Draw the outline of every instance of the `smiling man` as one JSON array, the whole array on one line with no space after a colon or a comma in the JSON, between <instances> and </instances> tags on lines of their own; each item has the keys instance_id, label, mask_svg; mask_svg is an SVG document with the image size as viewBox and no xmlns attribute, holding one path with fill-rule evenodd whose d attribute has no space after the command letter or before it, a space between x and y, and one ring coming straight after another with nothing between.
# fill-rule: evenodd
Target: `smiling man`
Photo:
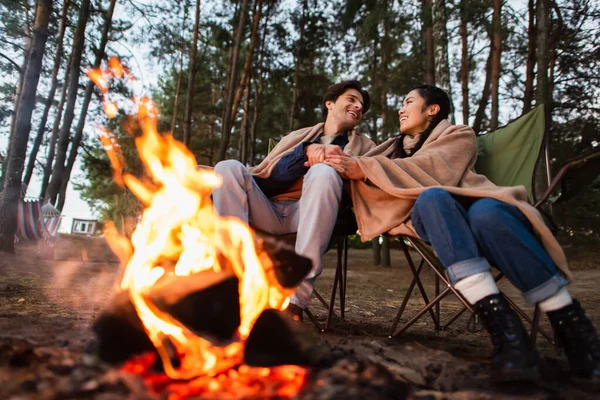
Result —
<instances>
[{"instance_id":1,"label":"smiling man","mask_svg":"<svg viewBox=\"0 0 600 400\"><path fill-rule=\"evenodd\" d=\"M325 122L289 133L279 143L258 166L249 169L235 159L219 162L215 167L215 172L223 178L223 185L212 193L216 211L222 216L234 216L262 231L276 235L298 232L294 251L312 260L313 268L292 297L288 311L298 319L302 319L302 313L308 304L314 289L314 283L322 270L322 257L326 251L334 227L343 193L343 181L339 174L331 167L322 163L327 156L337 154L359 156L376 146L371 140L353 131L370 107L370 97L359 81L352 80L341 82L330 87L325 94L321 105Z\"/></svg>"}]
</instances>

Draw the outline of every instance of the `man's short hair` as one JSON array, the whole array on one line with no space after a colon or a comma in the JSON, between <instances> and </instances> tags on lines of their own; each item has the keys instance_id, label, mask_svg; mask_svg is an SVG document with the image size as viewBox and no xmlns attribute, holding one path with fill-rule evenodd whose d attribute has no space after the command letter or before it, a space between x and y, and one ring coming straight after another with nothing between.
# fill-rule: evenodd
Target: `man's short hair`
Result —
<instances>
[{"instance_id":1,"label":"man's short hair","mask_svg":"<svg viewBox=\"0 0 600 400\"><path fill-rule=\"evenodd\" d=\"M362 113L365 114L369 110L370 106L370 96L368 92L363 88L361 83L357 80L346 80L333 85L328 88L323 98L321 108L322 106L323 120L326 120L328 115L328 110L326 106L326 101L331 101L335 102L339 97L349 89L355 89L362 95L363 99L363 108Z\"/></svg>"}]
</instances>

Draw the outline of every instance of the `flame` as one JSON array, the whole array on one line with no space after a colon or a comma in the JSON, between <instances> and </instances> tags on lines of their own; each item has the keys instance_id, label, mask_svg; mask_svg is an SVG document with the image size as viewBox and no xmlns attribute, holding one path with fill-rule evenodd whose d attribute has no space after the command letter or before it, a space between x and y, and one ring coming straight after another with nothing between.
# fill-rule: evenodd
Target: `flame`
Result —
<instances>
[{"instance_id":1,"label":"flame","mask_svg":"<svg viewBox=\"0 0 600 400\"><path fill-rule=\"evenodd\" d=\"M146 207L130 241L119 235L111 224L106 239L122 261L126 263L120 287L128 292L147 333L157 350L169 379L190 380L189 387L201 386L207 390L220 390L222 383L216 377L235 374L251 376L250 380L272 376L280 385L277 390L278 395L284 397L297 392L304 381L305 369L293 366L257 370L242 365L244 344L256 320L264 309L271 308L283 309L287 304L292 290L282 288L273 276L266 273L274 267L267 255L257 251L253 232L239 220L232 218L221 218L215 212L210 199L210 192L221 184L221 179L210 170L198 169L194 156L185 146L168 134L160 134L157 129L158 110L149 98L133 98L137 109L137 120L130 119L124 126L130 129L139 126L142 132L134 141L151 182L142 181L124 171L125 163L117 139L105 129L100 130L99 136L113 166L115 180L120 184L127 186ZM186 276L211 269L216 272L226 271L235 273L239 281L240 325L236 336L229 345L218 346L192 332L182 324L155 306L149 299L149 293L155 283L166 275ZM105 97L109 80L130 76L127 71L116 58L111 58L107 69L89 71L88 76L98 85ZM163 265L165 259L176 260L175 265ZM111 102L110 110L116 112L116 104ZM173 362L173 348L178 359Z\"/></svg>"}]
</instances>

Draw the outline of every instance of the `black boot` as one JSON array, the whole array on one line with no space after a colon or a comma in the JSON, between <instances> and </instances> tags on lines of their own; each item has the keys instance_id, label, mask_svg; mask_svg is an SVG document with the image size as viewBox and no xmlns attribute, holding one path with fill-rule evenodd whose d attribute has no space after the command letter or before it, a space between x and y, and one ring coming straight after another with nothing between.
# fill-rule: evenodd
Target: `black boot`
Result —
<instances>
[{"instance_id":1,"label":"black boot","mask_svg":"<svg viewBox=\"0 0 600 400\"><path fill-rule=\"evenodd\" d=\"M600 343L595 329L588 317L585 314L579 302L574 300L572 304L555 311L552 311L547 313L554 331L558 344L563 347L570 364L573 377L577 380L600 384Z\"/></svg>"},{"instance_id":2,"label":"black boot","mask_svg":"<svg viewBox=\"0 0 600 400\"><path fill-rule=\"evenodd\" d=\"M532 347L529 337L520 319L516 313L509 305L505 298L499 294L495 294L483 298L475 304L475 312L482 321L483 325L490 334L494 348L491 361L493 373L492 379L499 382L515 381L524 382L530 382L538 379L539 375L537 364L538 357L536 351Z\"/></svg>"}]
</instances>

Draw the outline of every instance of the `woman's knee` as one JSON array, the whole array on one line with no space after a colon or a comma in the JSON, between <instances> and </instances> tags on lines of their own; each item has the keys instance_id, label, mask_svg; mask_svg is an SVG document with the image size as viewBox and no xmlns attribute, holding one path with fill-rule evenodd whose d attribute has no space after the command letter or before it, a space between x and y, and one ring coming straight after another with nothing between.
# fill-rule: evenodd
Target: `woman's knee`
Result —
<instances>
[{"instance_id":1,"label":"woman's knee","mask_svg":"<svg viewBox=\"0 0 600 400\"><path fill-rule=\"evenodd\" d=\"M452 201L452 197L450 193L443 189L437 188L431 188L424 191L418 196L414 206L415 211L420 212L425 211L432 208L438 208L451 201Z\"/></svg>"},{"instance_id":2,"label":"woman's knee","mask_svg":"<svg viewBox=\"0 0 600 400\"><path fill-rule=\"evenodd\" d=\"M507 212L507 207L511 207L510 205L491 198L485 198L478 200L472 204L467 213L470 225L473 232L477 235L484 234L488 232L492 232L504 225L503 222L508 215Z\"/></svg>"}]
</instances>

